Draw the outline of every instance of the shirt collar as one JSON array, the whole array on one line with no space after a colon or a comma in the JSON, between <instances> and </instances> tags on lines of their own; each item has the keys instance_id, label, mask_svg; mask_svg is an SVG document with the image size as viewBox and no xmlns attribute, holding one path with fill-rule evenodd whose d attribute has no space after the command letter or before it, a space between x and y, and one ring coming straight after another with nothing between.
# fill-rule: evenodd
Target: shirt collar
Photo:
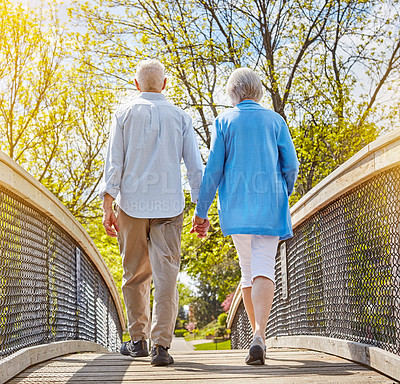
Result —
<instances>
[{"instance_id":1,"label":"shirt collar","mask_svg":"<svg viewBox=\"0 0 400 384\"><path fill-rule=\"evenodd\" d=\"M166 98L162 93L150 92L141 92L139 96L141 98L148 100L166 100Z\"/></svg>"},{"instance_id":2,"label":"shirt collar","mask_svg":"<svg viewBox=\"0 0 400 384\"><path fill-rule=\"evenodd\" d=\"M246 109L263 108L260 104L252 100L243 100L235 106L236 108L241 109Z\"/></svg>"},{"instance_id":3,"label":"shirt collar","mask_svg":"<svg viewBox=\"0 0 400 384\"><path fill-rule=\"evenodd\" d=\"M247 99L245 100L244 100L237 104L238 105L252 104L256 104L259 105L258 103L253 100Z\"/></svg>"}]
</instances>

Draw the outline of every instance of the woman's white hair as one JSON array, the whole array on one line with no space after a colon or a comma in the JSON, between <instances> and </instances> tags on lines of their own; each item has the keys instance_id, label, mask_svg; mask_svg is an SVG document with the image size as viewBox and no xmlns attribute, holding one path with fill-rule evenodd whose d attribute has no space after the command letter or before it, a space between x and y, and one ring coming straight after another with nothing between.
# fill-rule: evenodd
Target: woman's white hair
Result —
<instances>
[{"instance_id":1,"label":"woman's white hair","mask_svg":"<svg viewBox=\"0 0 400 384\"><path fill-rule=\"evenodd\" d=\"M263 89L261 81L258 75L254 71L249 68L238 68L231 74L229 78L227 83L227 87L226 91L231 100L232 104L235 105L246 99L250 99L258 103L261 99L263 94Z\"/></svg>"},{"instance_id":2,"label":"woman's white hair","mask_svg":"<svg viewBox=\"0 0 400 384\"><path fill-rule=\"evenodd\" d=\"M147 60L140 61L137 67L135 78L137 81L142 92L161 92L164 84L165 76L165 67L160 61L152 59Z\"/></svg>"}]
</instances>

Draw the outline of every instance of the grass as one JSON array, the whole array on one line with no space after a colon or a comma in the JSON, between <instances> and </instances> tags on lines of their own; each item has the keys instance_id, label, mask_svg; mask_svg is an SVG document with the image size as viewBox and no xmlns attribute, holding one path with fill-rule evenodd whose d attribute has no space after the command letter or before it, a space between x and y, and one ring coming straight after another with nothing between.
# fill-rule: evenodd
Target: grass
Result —
<instances>
[{"instance_id":1,"label":"grass","mask_svg":"<svg viewBox=\"0 0 400 384\"><path fill-rule=\"evenodd\" d=\"M205 343L194 345L195 350L224 350L231 349L231 342L230 340L226 340L226 341L216 343L212 342L208 343Z\"/></svg>"}]
</instances>

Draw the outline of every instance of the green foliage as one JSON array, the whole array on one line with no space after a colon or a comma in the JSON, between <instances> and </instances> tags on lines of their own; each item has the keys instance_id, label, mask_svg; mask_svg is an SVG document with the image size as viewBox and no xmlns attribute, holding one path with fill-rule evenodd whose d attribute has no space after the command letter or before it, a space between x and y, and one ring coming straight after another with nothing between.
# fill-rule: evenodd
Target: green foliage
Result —
<instances>
[{"instance_id":1,"label":"green foliage","mask_svg":"<svg viewBox=\"0 0 400 384\"><path fill-rule=\"evenodd\" d=\"M27 152L31 153L43 145L43 135L49 139L47 144L52 148L54 143L54 133L48 130L48 126L42 122L48 114L47 110L49 105L56 103L62 92L58 88L63 68L61 68L63 39L57 25L57 19L53 29L45 26L43 20L47 17L54 17L53 8L46 12L42 9L28 10L20 4L5 0L1 0L0 5L0 137L0 149L4 151L13 159L21 163L30 162Z\"/></svg>"},{"instance_id":2,"label":"green foliage","mask_svg":"<svg viewBox=\"0 0 400 384\"><path fill-rule=\"evenodd\" d=\"M73 39L65 36L59 22L57 5L53 3L47 7L29 9L17 3L4 0L0 2L0 142L0 148L16 161L54 193L82 224L100 216L100 206L96 192L103 169L103 154L107 140L111 116L116 100L115 88L104 79L100 78L85 62L87 48L83 40L78 47Z\"/></svg>"},{"instance_id":3,"label":"green foliage","mask_svg":"<svg viewBox=\"0 0 400 384\"><path fill-rule=\"evenodd\" d=\"M84 225L86 230L93 240L96 246L106 263L108 268L109 268L113 277L120 295L122 302L122 278L123 274L122 261L119 251L117 240L107 235L103 227L101 218L97 218Z\"/></svg>"},{"instance_id":4,"label":"green foliage","mask_svg":"<svg viewBox=\"0 0 400 384\"><path fill-rule=\"evenodd\" d=\"M196 329L191 333L185 336L185 340L190 341L190 340L194 340L203 339L210 335L214 335L215 331L217 327L217 322L218 321L214 320L213 321L207 324L203 327L199 329Z\"/></svg>"},{"instance_id":5,"label":"green foliage","mask_svg":"<svg viewBox=\"0 0 400 384\"><path fill-rule=\"evenodd\" d=\"M260 74L267 96L263 101L286 119L291 130L301 162L300 175L291 202L295 202L319 181L378 135L382 127L377 122L382 120L380 112L386 107L378 104L378 97L393 80L398 86L400 49L398 9L382 0L378 1L341 0L324 2L299 0L287 2L263 2L252 0L238 4L229 0L205 1L187 0L171 1L151 0L147 1L95 0L96 8L76 2L71 12L88 30L87 39L92 42L92 58L99 72L125 84L132 84L133 70L138 60L149 57L156 57L163 61L170 75L169 95L176 103L189 111L194 116L194 126L202 147L210 148L210 126L213 119L229 102L223 94L226 81L233 68L240 66L252 67Z\"/></svg>"},{"instance_id":6,"label":"green foliage","mask_svg":"<svg viewBox=\"0 0 400 384\"><path fill-rule=\"evenodd\" d=\"M218 317L218 325L222 327L226 327L226 323L228 315L227 313L221 313Z\"/></svg>"},{"instance_id":7,"label":"green foliage","mask_svg":"<svg viewBox=\"0 0 400 384\"><path fill-rule=\"evenodd\" d=\"M192 299L192 311L195 320L200 328L212 321L223 311L221 304L227 295L235 290L240 278L240 269L236 252L231 237L224 237L221 231L218 218L217 206L216 201L212 204L209 214L211 225L207 238L202 240L193 234L188 233L191 226L191 221L194 211L194 204L190 203L190 195L186 192L186 207L184 215L184 229L182 235L182 268L196 283L197 292L196 297Z\"/></svg>"},{"instance_id":8,"label":"green foliage","mask_svg":"<svg viewBox=\"0 0 400 384\"><path fill-rule=\"evenodd\" d=\"M178 280L177 288L178 286L179 298L179 302L180 306L189 305L192 301L193 297L193 293L189 287L183 283L179 281Z\"/></svg>"},{"instance_id":9,"label":"green foliage","mask_svg":"<svg viewBox=\"0 0 400 384\"><path fill-rule=\"evenodd\" d=\"M187 330L183 329L178 329L174 331L175 336L178 337L184 337L186 333L187 334L188 333Z\"/></svg>"},{"instance_id":10,"label":"green foliage","mask_svg":"<svg viewBox=\"0 0 400 384\"><path fill-rule=\"evenodd\" d=\"M190 203L190 196L186 193L186 206L184 218L184 230L182 236L182 269L197 282L197 288L203 293L202 297L204 302L208 301L208 295L217 297L218 304L214 303L220 307L220 303L225 299L226 295L234 291L240 279L240 270L236 251L231 237L224 237L221 231L218 218L217 205L215 200L209 212L209 216L211 225L207 238L203 240L188 232L191 226L191 221L194 211L194 204ZM217 311L223 311L219 307Z\"/></svg>"}]
</instances>

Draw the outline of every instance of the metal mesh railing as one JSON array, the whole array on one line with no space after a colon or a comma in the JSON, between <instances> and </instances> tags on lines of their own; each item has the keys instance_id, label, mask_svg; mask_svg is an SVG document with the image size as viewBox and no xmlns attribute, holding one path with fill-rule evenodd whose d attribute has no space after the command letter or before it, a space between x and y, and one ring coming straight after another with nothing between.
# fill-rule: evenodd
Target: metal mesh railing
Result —
<instances>
[{"instance_id":1,"label":"metal mesh railing","mask_svg":"<svg viewBox=\"0 0 400 384\"><path fill-rule=\"evenodd\" d=\"M295 228L293 237L285 242L286 252L287 290L285 279L282 275L281 254L282 247L278 249L276 268L276 288L273 306L267 328L267 337L299 335L315 335L349 340L375 346L400 356L400 167L395 167L379 174L344 194L326 206ZM242 303L236 313L232 326L232 348L248 348L251 341L251 329Z\"/></svg>"},{"instance_id":2,"label":"metal mesh railing","mask_svg":"<svg viewBox=\"0 0 400 384\"><path fill-rule=\"evenodd\" d=\"M5 188L0 186L0 358L4 358L25 347L65 340L78 339L96 342L114 351L119 349L122 332L116 307L106 284L91 260L79 247L75 240L54 222Z\"/></svg>"}]
</instances>

